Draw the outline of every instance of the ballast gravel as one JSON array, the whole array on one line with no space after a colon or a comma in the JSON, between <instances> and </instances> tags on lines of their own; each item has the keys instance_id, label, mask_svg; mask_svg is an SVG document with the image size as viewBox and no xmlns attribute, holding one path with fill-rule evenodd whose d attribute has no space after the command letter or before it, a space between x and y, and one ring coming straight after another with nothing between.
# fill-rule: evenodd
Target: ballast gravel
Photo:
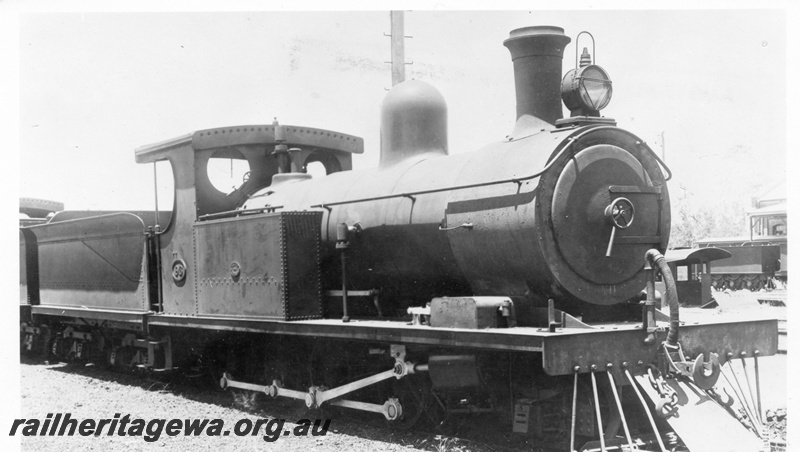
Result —
<instances>
[{"instance_id":1,"label":"ballast gravel","mask_svg":"<svg viewBox=\"0 0 800 452\"><path fill-rule=\"evenodd\" d=\"M268 401L255 408L252 396L188 387L184 384L172 384L165 380L118 373L91 367L77 368L63 364L50 365L22 362L21 366L21 416L26 419L35 418L43 422L49 413L69 413L73 419L112 419L118 413L149 422L154 419L222 419L229 436L185 435L168 436L163 430L158 439L151 442L145 441L146 429L142 436L107 435L108 427L98 436L82 436L77 433L73 436L22 436L21 441L22 450L39 451L113 451L117 450L136 451L142 450L181 451L263 451L267 450L298 451L317 450L321 451L368 450L403 451L426 449L430 435L408 432L395 432L390 429L361 424L350 420L332 419L325 436L305 435L295 437L292 433L300 419L313 420L326 414L307 411L300 401ZM282 434L273 442L264 441L264 426L257 435L237 436L234 432L234 425L243 418L255 422L259 419L286 419ZM17 435L21 437L22 424Z\"/></svg>"}]
</instances>

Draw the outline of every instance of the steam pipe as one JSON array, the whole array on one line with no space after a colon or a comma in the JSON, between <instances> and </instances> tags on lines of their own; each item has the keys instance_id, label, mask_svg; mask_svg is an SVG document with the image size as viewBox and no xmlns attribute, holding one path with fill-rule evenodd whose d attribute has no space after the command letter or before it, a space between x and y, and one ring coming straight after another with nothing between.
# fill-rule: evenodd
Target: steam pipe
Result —
<instances>
[{"instance_id":1,"label":"steam pipe","mask_svg":"<svg viewBox=\"0 0 800 452\"><path fill-rule=\"evenodd\" d=\"M646 259L650 262L651 266L657 266L661 272L666 288L666 297L670 311L670 325L666 343L671 346L678 346L679 312L679 302L674 278L668 265L663 255L657 249L651 249L646 252Z\"/></svg>"}]
</instances>

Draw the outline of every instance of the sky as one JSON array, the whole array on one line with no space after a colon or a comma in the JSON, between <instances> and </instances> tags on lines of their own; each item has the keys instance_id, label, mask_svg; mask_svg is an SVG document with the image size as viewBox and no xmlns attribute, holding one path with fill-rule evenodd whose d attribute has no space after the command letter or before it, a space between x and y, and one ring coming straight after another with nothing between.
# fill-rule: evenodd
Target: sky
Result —
<instances>
[{"instance_id":1,"label":"sky","mask_svg":"<svg viewBox=\"0 0 800 452\"><path fill-rule=\"evenodd\" d=\"M388 12L125 12L23 13L19 21L19 195L63 201L68 209L153 209L153 167L134 164L134 148L206 128L273 122L330 129L364 137L366 153L353 159L355 168L376 167L379 154L380 104L391 84ZM512 128L515 115L512 62L502 42L514 28L539 24L560 25L573 40L565 51L564 72L575 66L576 34L586 29L595 37L595 62L607 70L613 80L614 96L604 114L645 140L660 153L663 133L667 163L676 175L671 186L688 190L704 202L714 202L728 193L726 181L756 165L767 177L781 178L786 167L786 18L782 10L520 11L415 11L406 13L408 77L430 82L442 92L448 104L450 154L468 152L503 138ZM172 191L167 165L159 174L161 199ZM579 45L592 47L585 38Z\"/></svg>"},{"instance_id":2,"label":"sky","mask_svg":"<svg viewBox=\"0 0 800 452\"><path fill-rule=\"evenodd\" d=\"M329 129L364 137L366 152L354 158L355 168L375 167L379 157L380 104L390 85L389 11L352 11L375 9L374 3L333 4L349 11L287 12L291 9L313 9L321 4L273 4L283 12L263 11L265 3L247 2L32 2L0 1L0 140L5 158L0 173L5 186L4 209L14 213L18 196L58 200L69 209L153 209L153 168L133 161L135 148L207 128L273 122ZM584 29L594 35L596 61L613 80L614 96L604 114L645 140L659 153L664 135L666 160L675 175L669 186L674 196L688 193L708 206L730 196L743 196L740 180L761 180L764 191L788 176L790 194L799 188L794 176L796 148L787 146L799 121L792 108L796 102L797 60L797 9L782 1L705 3L707 9L692 9L692 3L608 2L570 2L570 11L553 10L562 4L540 2L548 9L528 11L532 2L493 1L498 11L479 10L485 3L440 1L399 3L395 9L415 9L405 14L408 77L431 83L441 91L448 105L450 154L467 152L501 139L512 130L515 113L512 60L502 42L514 28L543 24L561 26L573 40L565 51L564 72L574 66L575 38ZM159 170L159 204L169 199L168 171ZM16 239L0 243L12 269L16 263ZM16 238L16 214L3 223L4 237ZM0 359L5 370L19 362L12 346ZM6 385L7 402L19 403L18 386ZM6 271L5 286L16 290L17 271ZM13 321L3 330L14 339Z\"/></svg>"}]
</instances>

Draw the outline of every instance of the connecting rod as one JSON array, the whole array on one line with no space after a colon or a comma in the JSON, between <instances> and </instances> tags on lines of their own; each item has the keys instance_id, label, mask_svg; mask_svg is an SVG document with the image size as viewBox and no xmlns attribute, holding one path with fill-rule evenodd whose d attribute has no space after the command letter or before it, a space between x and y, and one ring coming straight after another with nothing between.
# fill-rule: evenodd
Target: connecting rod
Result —
<instances>
[{"instance_id":1,"label":"connecting rod","mask_svg":"<svg viewBox=\"0 0 800 452\"><path fill-rule=\"evenodd\" d=\"M220 380L220 385L223 389L232 388L265 393L273 398L282 397L303 400L308 408L318 408L327 403L327 404L383 414L387 420L396 420L402 416L402 406L397 398L389 398L383 405L339 399L345 395L392 378L400 379L407 375L428 371L428 364L416 364L405 360L405 350L403 346L392 346L392 354L396 360L393 368L331 389L320 386L311 386L306 392L284 388L279 380L274 380L271 385L261 385L234 380L229 373L225 373Z\"/></svg>"}]
</instances>

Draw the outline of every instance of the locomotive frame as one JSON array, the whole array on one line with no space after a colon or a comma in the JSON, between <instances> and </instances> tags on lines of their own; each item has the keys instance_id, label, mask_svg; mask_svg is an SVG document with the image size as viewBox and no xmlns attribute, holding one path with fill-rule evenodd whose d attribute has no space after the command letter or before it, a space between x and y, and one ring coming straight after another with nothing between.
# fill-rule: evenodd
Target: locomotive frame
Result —
<instances>
[{"instance_id":1,"label":"locomotive frame","mask_svg":"<svg viewBox=\"0 0 800 452\"><path fill-rule=\"evenodd\" d=\"M660 160L642 140L592 111L562 121L560 101L536 101L539 91L553 98L553 79L560 80L560 54L569 39L556 27L533 27L513 31L506 45L512 50L517 83L518 123L509 140L486 148L459 160L442 145L442 105L432 90L417 83L400 85L385 104L386 143L382 145L381 172L352 176L351 154L364 152L362 139L337 132L275 123L203 130L136 150L137 163L171 162L176 183L173 212L59 212L44 224L21 228L25 283L21 304L23 348L76 360L95 359L117 366L166 369L200 366L215 376L222 386L303 400L310 409L330 405L379 413L389 420L414 423L428 408L385 382L412 381L412 391L434 397L449 412L501 411L526 395L537 403L571 402L571 416L558 415L558 430L588 447L635 443L628 426L650 432L635 435L647 447L664 447L659 431L676 428L686 444L703 444L686 426L691 420L689 403L720 401L713 389L724 365L730 368L734 358L769 356L777 351L777 322L770 320L681 324L672 294L669 317L654 308L653 267L662 265L669 233L669 199ZM249 179L229 195L213 189L203 169L212 156L244 158L251 165ZM597 223L609 239L598 246L572 248L568 241L593 232ZM324 163L329 175L316 186L301 170L313 159ZM615 185L600 177L581 185L603 159L611 161ZM591 198L586 228L570 217L574 202ZM541 245L522 239L522 214L530 214ZM644 410L649 422L626 419L623 407ZM384 223L354 222L355 212L367 217L379 209ZM530 160L537 172L521 174L507 165ZM760 428L760 417L742 396L753 431ZM291 366L307 358L311 376L302 376ZM390 264L370 256L377 252L403 257ZM638 222L615 215L636 205ZM731 442L752 445L753 438L731 433ZM374 304L348 304L348 297L371 297ZM493 159L495 179L480 178ZM527 68L525 59L535 60L544 70ZM557 56L558 74L544 61ZM378 286L389 275L398 287ZM726 428L743 430L732 417ZM609 383L598 386L597 377L604 374ZM599 200L591 191L604 184ZM441 253L447 257L443 263L431 257ZM647 299L636 298L647 285ZM656 422L651 411L669 420ZM669 417L678 408L685 416Z\"/></svg>"}]
</instances>

